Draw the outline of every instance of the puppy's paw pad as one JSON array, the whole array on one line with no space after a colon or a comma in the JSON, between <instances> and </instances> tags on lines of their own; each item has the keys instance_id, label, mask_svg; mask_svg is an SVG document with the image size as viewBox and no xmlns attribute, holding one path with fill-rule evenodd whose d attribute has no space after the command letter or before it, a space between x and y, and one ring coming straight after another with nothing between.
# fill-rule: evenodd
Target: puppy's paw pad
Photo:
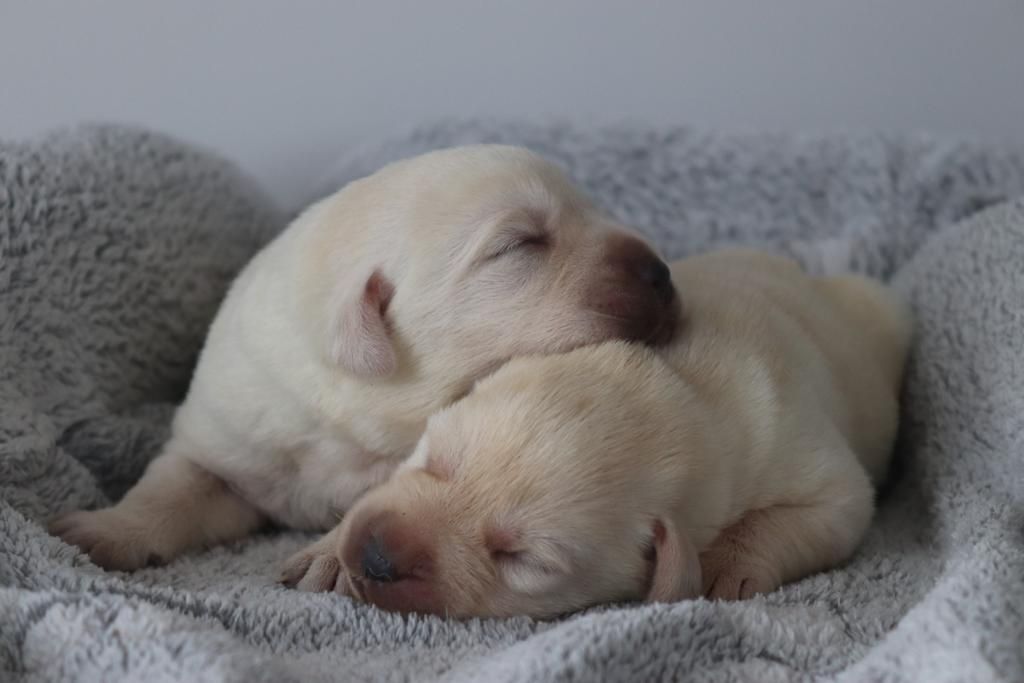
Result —
<instances>
[{"instance_id":1,"label":"puppy's paw pad","mask_svg":"<svg viewBox=\"0 0 1024 683\"><path fill-rule=\"evenodd\" d=\"M303 578L310 567L316 556L307 549L304 550L291 556L289 559L284 562L278 581L288 587L296 587L300 580Z\"/></svg>"},{"instance_id":2,"label":"puppy's paw pad","mask_svg":"<svg viewBox=\"0 0 1024 683\"><path fill-rule=\"evenodd\" d=\"M340 561L335 552L325 544L321 542L307 548L294 555L285 562L279 579L280 583L304 592L329 592L334 591L344 594L346 584Z\"/></svg>"},{"instance_id":3,"label":"puppy's paw pad","mask_svg":"<svg viewBox=\"0 0 1024 683\"><path fill-rule=\"evenodd\" d=\"M109 510L74 512L56 519L49 524L49 532L71 545L76 546L97 565L104 569L130 571L161 560L161 556L117 515Z\"/></svg>"},{"instance_id":4,"label":"puppy's paw pad","mask_svg":"<svg viewBox=\"0 0 1024 683\"><path fill-rule=\"evenodd\" d=\"M765 571L753 567L734 566L714 576L709 577L706 595L709 599L734 601L748 599L757 595L770 593L780 585L778 581L768 575Z\"/></svg>"}]
</instances>

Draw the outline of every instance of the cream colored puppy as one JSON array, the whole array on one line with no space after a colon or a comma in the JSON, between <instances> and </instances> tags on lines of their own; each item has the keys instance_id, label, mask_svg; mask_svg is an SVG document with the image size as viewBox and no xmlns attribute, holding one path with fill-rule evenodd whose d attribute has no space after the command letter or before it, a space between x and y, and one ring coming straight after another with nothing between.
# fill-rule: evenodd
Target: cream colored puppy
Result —
<instances>
[{"instance_id":1,"label":"cream colored puppy","mask_svg":"<svg viewBox=\"0 0 1024 683\"><path fill-rule=\"evenodd\" d=\"M678 306L667 267L644 243L598 212L554 167L526 150L501 146L477 146L441 151L393 164L311 207L250 263L234 284L212 326L187 397L176 416L171 439L137 485L112 509L73 513L53 523L52 530L106 568L127 569L169 559L190 548L238 538L269 520L291 527L328 530L363 491L384 480L417 443L428 416L468 391L474 381L515 355L561 351L610 338L662 341L674 330Z\"/></svg>"},{"instance_id":2,"label":"cream colored puppy","mask_svg":"<svg viewBox=\"0 0 1024 683\"><path fill-rule=\"evenodd\" d=\"M433 416L411 459L386 483L363 497L336 533L292 559L289 578L311 591L336 589L388 609L454 615L527 615L548 617L603 602L638 599L671 601L698 596L745 598L844 561L853 552L872 518L874 486L885 474L897 426L898 392L911 329L907 312L882 285L857 277L811 278L789 260L747 251L725 251L678 262L671 273L683 296L684 331L662 352L616 341L553 356L516 359L478 384L466 398Z\"/></svg>"}]
</instances>

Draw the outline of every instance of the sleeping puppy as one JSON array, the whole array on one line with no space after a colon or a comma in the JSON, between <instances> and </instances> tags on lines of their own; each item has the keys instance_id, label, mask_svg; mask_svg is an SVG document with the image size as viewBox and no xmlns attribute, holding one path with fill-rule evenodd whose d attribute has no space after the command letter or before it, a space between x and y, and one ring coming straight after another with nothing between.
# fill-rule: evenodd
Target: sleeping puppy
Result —
<instances>
[{"instance_id":1,"label":"sleeping puppy","mask_svg":"<svg viewBox=\"0 0 1024 683\"><path fill-rule=\"evenodd\" d=\"M678 304L667 266L643 242L597 211L556 168L524 149L501 146L474 146L436 152L393 164L311 207L248 265L233 285L212 326L187 397L174 419L171 438L137 485L114 508L69 514L53 523L51 531L86 551L100 567L128 570L172 558L188 549L238 538L269 521L296 528L327 530L366 489L383 481L414 447L430 415L467 392L475 381L513 356L555 352L614 338L659 343L675 330Z\"/></svg>"},{"instance_id":2,"label":"sleeping puppy","mask_svg":"<svg viewBox=\"0 0 1024 683\"><path fill-rule=\"evenodd\" d=\"M898 392L911 329L907 312L882 285L855 276L811 278L787 259L746 251L726 251L678 262L671 273L684 298L685 332L662 351L617 341L556 355L514 360L478 384L467 397L433 416L413 455L388 482L364 496L335 533L291 560L289 578L308 590L337 590L386 609L461 616L510 615L550 617L598 603L629 600L672 601L703 595L739 600L840 563L852 554L873 516L873 488L885 474L897 425Z\"/></svg>"}]
</instances>

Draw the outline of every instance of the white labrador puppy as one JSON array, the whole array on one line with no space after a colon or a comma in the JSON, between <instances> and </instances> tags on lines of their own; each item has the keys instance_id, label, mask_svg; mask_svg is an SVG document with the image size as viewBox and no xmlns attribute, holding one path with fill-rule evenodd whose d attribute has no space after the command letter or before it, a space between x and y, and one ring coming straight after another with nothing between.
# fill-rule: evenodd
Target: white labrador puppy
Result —
<instances>
[{"instance_id":1,"label":"white labrador puppy","mask_svg":"<svg viewBox=\"0 0 1024 683\"><path fill-rule=\"evenodd\" d=\"M172 438L138 483L114 508L66 515L51 526L53 532L86 551L98 565L124 570L169 559L190 548L235 539L270 521L297 528L328 530L363 491L384 480L415 445L429 415L466 393L475 381L515 355L555 352L612 338L660 342L675 330L678 305L667 266L644 243L601 214L554 167L526 150L501 146L474 146L431 153L389 166L311 207L252 261L235 282L211 328L189 392L174 421Z\"/></svg>"},{"instance_id":2,"label":"white labrador puppy","mask_svg":"<svg viewBox=\"0 0 1024 683\"><path fill-rule=\"evenodd\" d=\"M872 518L874 488L886 471L897 425L899 387L910 336L909 314L883 285L858 277L811 278L790 260L747 251L725 251L678 262L671 273L683 293L683 330L662 352L617 341L555 355L514 360L480 383L466 398L433 416L414 454L389 481L363 497L336 532L291 560L287 579L308 590L338 590L387 609L468 616L525 614L544 618L603 602L637 599L672 601L704 594L727 599L745 598L844 561L854 550Z\"/></svg>"}]
</instances>

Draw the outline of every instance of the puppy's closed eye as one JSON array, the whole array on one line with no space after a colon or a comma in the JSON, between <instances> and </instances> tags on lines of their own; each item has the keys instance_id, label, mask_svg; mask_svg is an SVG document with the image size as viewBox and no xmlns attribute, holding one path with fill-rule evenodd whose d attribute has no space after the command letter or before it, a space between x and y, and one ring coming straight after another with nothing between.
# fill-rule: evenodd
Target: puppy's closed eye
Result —
<instances>
[{"instance_id":1,"label":"puppy's closed eye","mask_svg":"<svg viewBox=\"0 0 1024 683\"><path fill-rule=\"evenodd\" d=\"M516 536L498 533L489 535L488 545L492 560L499 574L510 589L525 594L534 594L543 593L556 587L568 576L570 568L565 551L557 543L541 541L526 545Z\"/></svg>"},{"instance_id":2,"label":"puppy's closed eye","mask_svg":"<svg viewBox=\"0 0 1024 683\"><path fill-rule=\"evenodd\" d=\"M540 253L550 247L550 238L546 233L533 229L531 230L511 230L506 234L498 239L487 257L489 262L511 254L531 255Z\"/></svg>"},{"instance_id":3,"label":"puppy's closed eye","mask_svg":"<svg viewBox=\"0 0 1024 683\"><path fill-rule=\"evenodd\" d=\"M514 553L503 553L496 561L500 573L507 586L514 591L525 594L534 595L547 592L557 587L566 576L566 571L560 564L547 562L544 558L532 553L523 551Z\"/></svg>"}]
</instances>

